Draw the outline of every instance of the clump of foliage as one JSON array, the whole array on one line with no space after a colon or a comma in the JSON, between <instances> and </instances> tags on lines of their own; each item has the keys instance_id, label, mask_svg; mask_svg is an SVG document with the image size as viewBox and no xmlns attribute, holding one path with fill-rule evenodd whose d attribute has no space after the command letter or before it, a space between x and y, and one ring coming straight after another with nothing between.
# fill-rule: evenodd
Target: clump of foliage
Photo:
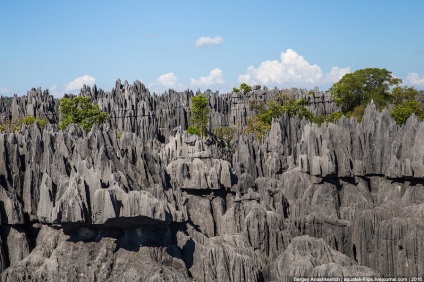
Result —
<instances>
[{"instance_id":1,"label":"clump of foliage","mask_svg":"<svg viewBox=\"0 0 424 282\"><path fill-rule=\"evenodd\" d=\"M420 121L424 120L424 109L423 104L415 100L410 100L406 102L401 104L396 105L392 111L391 110L391 115L394 119L399 125L404 125L409 117L413 114L415 114Z\"/></svg>"},{"instance_id":2,"label":"clump of foliage","mask_svg":"<svg viewBox=\"0 0 424 282\"><path fill-rule=\"evenodd\" d=\"M240 91L244 93L248 93L248 92L252 91L251 85L250 87L249 85L245 83L241 83L239 87L240 88L235 87L231 90L236 93L237 93L241 92Z\"/></svg>"},{"instance_id":3,"label":"clump of foliage","mask_svg":"<svg viewBox=\"0 0 424 282\"><path fill-rule=\"evenodd\" d=\"M225 127L218 127L213 129L213 133L216 138L219 142L230 143L231 143L233 137L234 129L235 131L234 127L231 127L227 126Z\"/></svg>"},{"instance_id":4,"label":"clump of foliage","mask_svg":"<svg viewBox=\"0 0 424 282\"><path fill-rule=\"evenodd\" d=\"M341 107L341 111L344 113L353 112L356 107L367 105L372 99L379 110L380 109L384 108L390 100L390 87L395 86L403 82L401 79L393 77L391 72L385 69L371 68L366 68L345 75L336 83L330 88L330 91L336 104ZM357 111L357 114L361 111Z\"/></svg>"},{"instance_id":5,"label":"clump of foliage","mask_svg":"<svg viewBox=\"0 0 424 282\"><path fill-rule=\"evenodd\" d=\"M272 119L280 117L286 113L290 116L297 116L300 118L305 118L312 121L314 116L311 111L306 108L306 100L302 99L297 100L291 97L286 94L280 94L275 101L269 101L266 107L264 103L251 103L251 107L257 113L253 116L247 120L247 128L246 132L251 133L256 137L254 138L262 139L266 132L270 130L271 126Z\"/></svg>"},{"instance_id":6,"label":"clump of foliage","mask_svg":"<svg viewBox=\"0 0 424 282\"><path fill-rule=\"evenodd\" d=\"M42 119L36 118L32 116L27 116L25 117L26 118L9 120L1 123L0 126L0 132L14 132L18 130L22 127L23 124L26 124L30 126L32 126L36 121L41 129L43 128L49 123L47 119L43 118Z\"/></svg>"},{"instance_id":7,"label":"clump of foliage","mask_svg":"<svg viewBox=\"0 0 424 282\"><path fill-rule=\"evenodd\" d=\"M234 149L232 145L233 136L235 128L233 127L226 126L224 127L218 127L213 129L213 134L216 144L217 142L218 148L219 148L223 158L229 161L231 161L232 157L234 153Z\"/></svg>"},{"instance_id":8,"label":"clump of foliage","mask_svg":"<svg viewBox=\"0 0 424 282\"><path fill-rule=\"evenodd\" d=\"M418 92L412 87L405 87L398 86L403 80L393 77L391 72L385 69L371 68L365 68L345 75L329 89L334 99L335 103L341 107L341 113L349 117L354 117L361 122L367 104L372 100L379 110L386 108L391 109L391 115L399 125L403 125L410 116L414 113L420 120L424 120L424 113L423 104L417 100L417 96Z\"/></svg>"},{"instance_id":9,"label":"clump of foliage","mask_svg":"<svg viewBox=\"0 0 424 282\"><path fill-rule=\"evenodd\" d=\"M334 123L340 119L343 115L343 113L341 112L335 112L331 113L326 119L326 122L330 122Z\"/></svg>"},{"instance_id":10,"label":"clump of foliage","mask_svg":"<svg viewBox=\"0 0 424 282\"><path fill-rule=\"evenodd\" d=\"M392 99L394 107L391 111L391 115L399 125L404 125L409 117L413 114L415 114L419 120L424 120L424 106L421 102L417 101L417 97L418 93L416 89L412 87L408 87L395 87L392 91Z\"/></svg>"},{"instance_id":11,"label":"clump of foliage","mask_svg":"<svg viewBox=\"0 0 424 282\"><path fill-rule=\"evenodd\" d=\"M252 89L249 85L245 83L241 83L240 86L240 90L244 92L245 93L252 91Z\"/></svg>"},{"instance_id":12,"label":"clump of foliage","mask_svg":"<svg viewBox=\"0 0 424 282\"><path fill-rule=\"evenodd\" d=\"M48 120L44 118L41 119L33 117L34 116L26 116L25 118L18 120L18 127L20 127L24 124L31 125L33 125L36 121L40 127L41 128L43 128L49 124Z\"/></svg>"},{"instance_id":13,"label":"clump of foliage","mask_svg":"<svg viewBox=\"0 0 424 282\"><path fill-rule=\"evenodd\" d=\"M189 114L190 118L189 123L190 125L187 130L188 133L194 135L194 134L199 135L202 137L207 134L207 127L209 120L208 115L209 111L208 102L206 95L202 94L203 95L198 95L191 98L191 105Z\"/></svg>"},{"instance_id":14,"label":"clump of foliage","mask_svg":"<svg viewBox=\"0 0 424 282\"><path fill-rule=\"evenodd\" d=\"M59 105L59 110L61 114L61 118L59 126L61 130L65 129L69 124L77 124L87 132L89 132L94 124L99 124L104 122L108 119L107 114L108 113L100 111L98 105L94 105L89 97L77 96L79 97L67 98L61 98Z\"/></svg>"}]
</instances>

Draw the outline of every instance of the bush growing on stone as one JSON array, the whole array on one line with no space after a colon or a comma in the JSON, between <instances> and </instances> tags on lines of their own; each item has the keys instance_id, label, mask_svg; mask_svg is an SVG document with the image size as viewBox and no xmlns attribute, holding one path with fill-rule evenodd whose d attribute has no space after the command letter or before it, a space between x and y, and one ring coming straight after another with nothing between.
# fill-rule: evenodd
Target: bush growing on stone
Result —
<instances>
[{"instance_id":1,"label":"bush growing on stone","mask_svg":"<svg viewBox=\"0 0 424 282\"><path fill-rule=\"evenodd\" d=\"M76 124L82 128L87 132L89 132L94 124L99 124L105 122L107 119L107 112L101 112L98 105L93 105L91 100L89 97L77 96L79 97L67 98L61 98L59 105L59 110L61 114L61 118L59 126L61 130L65 129L69 124Z\"/></svg>"},{"instance_id":2,"label":"bush growing on stone","mask_svg":"<svg viewBox=\"0 0 424 282\"><path fill-rule=\"evenodd\" d=\"M47 119L42 119L36 118L32 116L26 116L25 118L19 119L14 119L10 121L6 121L1 123L0 126L0 132L14 132L18 130L22 127L23 124L32 125L36 122L37 122L40 128L44 128L48 123Z\"/></svg>"},{"instance_id":3,"label":"bush growing on stone","mask_svg":"<svg viewBox=\"0 0 424 282\"><path fill-rule=\"evenodd\" d=\"M208 115L209 111L208 102L206 95L202 94L203 95L198 95L191 98L191 105L189 114L190 118L189 123L190 125L187 130L188 133L194 135L194 134L198 135L202 137L207 134L207 127L209 120Z\"/></svg>"},{"instance_id":4,"label":"bush growing on stone","mask_svg":"<svg viewBox=\"0 0 424 282\"><path fill-rule=\"evenodd\" d=\"M252 109L258 113L247 120L247 128L246 133L252 133L257 139L262 139L266 132L270 130L272 121L273 118L277 118L282 116L286 113L290 116L297 116L300 118L305 118L311 121L313 120L314 116L311 111L306 108L306 100L302 99L297 100L291 97L286 94L280 94L275 101L269 101L267 105L260 103L251 103Z\"/></svg>"},{"instance_id":5,"label":"bush growing on stone","mask_svg":"<svg viewBox=\"0 0 424 282\"><path fill-rule=\"evenodd\" d=\"M244 93L248 93L248 92L252 91L251 85L250 87L249 85L245 83L241 83L239 87L240 88L234 87L233 86L232 92L237 93L241 92L240 91Z\"/></svg>"},{"instance_id":6,"label":"bush growing on stone","mask_svg":"<svg viewBox=\"0 0 424 282\"><path fill-rule=\"evenodd\" d=\"M213 132L216 138L225 142L231 142L233 137L234 129L235 131L234 127L231 127L228 126L224 127L218 127L213 129Z\"/></svg>"},{"instance_id":7,"label":"bush growing on stone","mask_svg":"<svg viewBox=\"0 0 424 282\"><path fill-rule=\"evenodd\" d=\"M231 161L232 158L235 150L232 143L233 137L233 136L235 129L234 127L226 126L222 127L218 127L213 129L213 133L214 139L217 145L222 157L223 158L228 161Z\"/></svg>"},{"instance_id":8,"label":"bush growing on stone","mask_svg":"<svg viewBox=\"0 0 424 282\"><path fill-rule=\"evenodd\" d=\"M249 85L245 83L241 83L239 88L241 88L239 89L245 93L252 91L252 89Z\"/></svg>"},{"instance_id":9,"label":"bush growing on stone","mask_svg":"<svg viewBox=\"0 0 424 282\"><path fill-rule=\"evenodd\" d=\"M394 108L391 111L391 115L399 125L404 125L409 117L413 114L415 114L419 120L424 120L424 107L423 103L422 103L417 100L418 92L415 88L409 87L404 86L404 87L394 87L391 93L391 98L394 104Z\"/></svg>"},{"instance_id":10,"label":"bush growing on stone","mask_svg":"<svg viewBox=\"0 0 424 282\"><path fill-rule=\"evenodd\" d=\"M409 117L413 114L415 114L420 121L424 120L424 111L423 104L415 100L410 100L400 104L396 105L392 111L391 110L391 115L394 119L399 125L404 125Z\"/></svg>"}]
</instances>

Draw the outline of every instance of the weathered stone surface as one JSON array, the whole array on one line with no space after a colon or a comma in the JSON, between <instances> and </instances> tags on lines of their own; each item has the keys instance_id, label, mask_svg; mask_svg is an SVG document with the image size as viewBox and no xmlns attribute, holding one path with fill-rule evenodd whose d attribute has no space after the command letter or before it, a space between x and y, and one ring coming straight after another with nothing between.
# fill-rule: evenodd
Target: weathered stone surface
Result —
<instances>
[{"instance_id":1,"label":"weathered stone surface","mask_svg":"<svg viewBox=\"0 0 424 282\"><path fill-rule=\"evenodd\" d=\"M138 81L132 85L118 81L111 92L83 87L81 94L90 96L110 117L109 123L95 127L88 133L73 125L61 132L54 123L41 130L38 126L24 126L16 132L0 134L0 269L4 281L84 280L89 281L278 281L288 275L355 276L359 275L406 276L424 276L424 162L424 125L412 116L403 127L397 126L387 111L378 112L373 104L367 107L362 123L344 118L337 122L319 126L297 118L285 116L273 121L270 131L261 142L242 132L246 121L254 112L248 104L252 101L266 102L276 97L282 91L259 86L249 93L220 94L208 92L211 128L232 125L235 129L230 146L224 148L212 137L199 138L187 134L189 102L194 93L169 91L161 95L152 94ZM0 113L8 118L28 115L45 116L52 122L57 122L57 101L39 89L29 92L28 96L0 100ZM304 90L283 90L297 98L307 99L310 110L318 114L328 114L337 110L328 93L316 92L310 95Z\"/></svg>"},{"instance_id":2,"label":"weathered stone surface","mask_svg":"<svg viewBox=\"0 0 424 282\"><path fill-rule=\"evenodd\" d=\"M380 275L368 267L358 265L353 259L343 254L332 249L325 243L323 239L319 239L307 236L301 236L293 239L290 244L284 252L275 262L272 281L283 281L293 276L300 277L368 277L373 277Z\"/></svg>"},{"instance_id":3,"label":"weathered stone surface","mask_svg":"<svg viewBox=\"0 0 424 282\"><path fill-rule=\"evenodd\" d=\"M137 245L133 245L130 238L140 242L139 238L142 230L129 230L132 236L127 234L117 235L118 239L102 235L102 231L98 231L97 239L86 241L75 240L72 236L64 234L61 230L57 230L43 226L37 239L37 247L23 260L13 267L8 268L2 275L2 281L54 281L58 280L63 281L81 280L90 281L190 281L183 261L172 256L162 247L149 247Z\"/></svg>"}]
</instances>

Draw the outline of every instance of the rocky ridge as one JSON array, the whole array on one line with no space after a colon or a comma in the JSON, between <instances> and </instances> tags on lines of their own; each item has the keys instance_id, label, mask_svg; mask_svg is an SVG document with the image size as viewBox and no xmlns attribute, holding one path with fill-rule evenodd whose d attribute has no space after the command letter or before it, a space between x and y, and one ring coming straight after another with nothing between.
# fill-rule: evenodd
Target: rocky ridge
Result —
<instances>
[{"instance_id":1,"label":"rocky ridge","mask_svg":"<svg viewBox=\"0 0 424 282\"><path fill-rule=\"evenodd\" d=\"M294 275L337 276L424 276L424 142L424 125L412 116L403 127L397 126L387 111L378 112L372 104L367 107L362 123L343 118L336 123L325 124L319 127L306 121L286 116L274 121L270 131L261 142L239 132L251 113L248 100L266 101L278 95L278 90L256 89L246 95L209 93L211 128L230 125L235 126L230 159L223 159L222 145L186 134L189 100L195 93L169 91L162 95L151 94L139 81L131 85L119 81L111 92L83 87L81 94L90 96L109 114L110 122L93 128L88 134L74 125L61 132L53 123L42 130L37 126L23 126L19 131L0 135L0 154L4 161L0 163L0 270L4 281L48 281L54 278L65 280L108 281L280 281ZM26 96L0 101L0 112L13 117L50 115L55 122L58 102L40 89ZM328 114L337 109L326 93L307 94L299 90L290 90L297 97L308 98L310 109L319 114Z\"/></svg>"}]
</instances>

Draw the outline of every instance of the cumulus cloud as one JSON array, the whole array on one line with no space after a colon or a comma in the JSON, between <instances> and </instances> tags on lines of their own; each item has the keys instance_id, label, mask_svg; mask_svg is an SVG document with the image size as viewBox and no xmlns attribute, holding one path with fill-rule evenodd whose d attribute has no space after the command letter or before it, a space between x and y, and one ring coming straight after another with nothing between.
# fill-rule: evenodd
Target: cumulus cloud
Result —
<instances>
[{"instance_id":1,"label":"cumulus cloud","mask_svg":"<svg viewBox=\"0 0 424 282\"><path fill-rule=\"evenodd\" d=\"M176 86L177 82L177 78L174 73L171 72L160 76L159 77L157 80L157 84L163 86L168 87L172 87Z\"/></svg>"},{"instance_id":2,"label":"cumulus cloud","mask_svg":"<svg viewBox=\"0 0 424 282\"><path fill-rule=\"evenodd\" d=\"M408 83L413 85L416 86L424 86L424 75L421 76L417 73L409 73L407 77L407 79Z\"/></svg>"},{"instance_id":3,"label":"cumulus cloud","mask_svg":"<svg viewBox=\"0 0 424 282\"><path fill-rule=\"evenodd\" d=\"M85 76L78 77L76 78L72 81L68 83L65 87L65 91L70 92L76 92L80 90L83 86L84 85L92 86L95 84L96 80L95 78L89 75L83 75Z\"/></svg>"},{"instance_id":4,"label":"cumulus cloud","mask_svg":"<svg viewBox=\"0 0 424 282\"><path fill-rule=\"evenodd\" d=\"M292 49L287 49L287 52L281 52L280 60L266 61L262 62L257 68L253 66L249 66L246 74L239 75L239 83L243 82L251 84L256 84L292 86L301 86L326 84L335 82L345 74L350 72L350 68L345 68L333 67L329 73L323 74L321 68L316 64L313 65L306 61L304 57L300 55Z\"/></svg>"},{"instance_id":5,"label":"cumulus cloud","mask_svg":"<svg viewBox=\"0 0 424 282\"><path fill-rule=\"evenodd\" d=\"M0 94L3 94L1 95L6 94L10 93L10 90L6 88L0 88Z\"/></svg>"},{"instance_id":6,"label":"cumulus cloud","mask_svg":"<svg viewBox=\"0 0 424 282\"><path fill-rule=\"evenodd\" d=\"M153 83L149 83L148 86L153 90L159 92L169 89L180 90L184 89L185 87L183 84L179 83L177 77L173 72L170 72L159 76L157 80Z\"/></svg>"},{"instance_id":7,"label":"cumulus cloud","mask_svg":"<svg viewBox=\"0 0 424 282\"><path fill-rule=\"evenodd\" d=\"M203 36L196 40L195 47L197 48L209 46L213 46L220 45L224 42L223 38L219 36L215 37L207 37Z\"/></svg>"},{"instance_id":8,"label":"cumulus cloud","mask_svg":"<svg viewBox=\"0 0 424 282\"><path fill-rule=\"evenodd\" d=\"M349 67L343 68L336 67L332 67L331 71L324 76L323 81L324 83L328 83L332 84L338 81L346 74L351 72Z\"/></svg>"},{"instance_id":9,"label":"cumulus cloud","mask_svg":"<svg viewBox=\"0 0 424 282\"><path fill-rule=\"evenodd\" d=\"M223 84L224 82L222 75L222 70L218 68L216 68L210 71L209 76L203 76L198 79L191 78L191 85L196 86L211 86L217 84Z\"/></svg>"}]
</instances>

